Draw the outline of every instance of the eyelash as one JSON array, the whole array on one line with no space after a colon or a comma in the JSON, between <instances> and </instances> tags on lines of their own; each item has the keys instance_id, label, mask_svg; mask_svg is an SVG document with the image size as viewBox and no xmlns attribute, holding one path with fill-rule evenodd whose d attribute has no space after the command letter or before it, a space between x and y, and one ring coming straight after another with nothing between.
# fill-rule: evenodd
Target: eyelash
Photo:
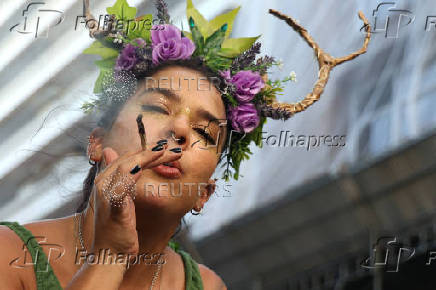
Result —
<instances>
[{"instance_id":1,"label":"eyelash","mask_svg":"<svg viewBox=\"0 0 436 290\"><path fill-rule=\"evenodd\" d=\"M204 129L198 128L194 128L194 130L195 130L201 135L209 142L213 145L215 145L215 141Z\"/></svg>"},{"instance_id":2,"label":"eyelash","mask_svg":"<svg viewBox=\"0 0 436 290\"><path fill-rule=\"evenodd\" d=\"M142 109L145 111L152 111L161 113L165 114L169 114L165 109L159 106L153 105L142 105ZM195 132L196 131L209 142L213 145L215 145L215 141L210 134L207 133L204 129L200 128L194 128Z\"/></svg>"},{"instance_id":3,"label":"eyelash","mask_svg":"<svg viewBox=\"0 0 436 290\"><path fill-rule=\"evenodd\" d=\"M169 114L167 110L159 106L153 105L142 105L142 109L145 111L152 111L161 113L165 114Z\"/></svg>"}]
</instances>

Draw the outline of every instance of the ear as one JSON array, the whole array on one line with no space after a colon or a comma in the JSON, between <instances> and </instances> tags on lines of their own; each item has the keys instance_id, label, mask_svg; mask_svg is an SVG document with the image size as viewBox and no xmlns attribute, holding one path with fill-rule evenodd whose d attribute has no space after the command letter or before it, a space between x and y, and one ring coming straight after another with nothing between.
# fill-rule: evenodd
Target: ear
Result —
<instances>
[{"instance_id":1,"label":"ear","mask_svg":"<svg viewBox=\"0 0 436 290\"><path fill-rule=\"evenodd\" d=\"M102 160L103 152L103 147L102 142L105 132L105 130L101 127L97 127L92 130L92 131L89 137L89 140L87 148L87 154L89 158L90 159L96 162L100 162Z\"/></svg>"},{"instance_id":2,"label":"ear","mask_svg":"<svg viewBox=\"0 0 436 290\"><path fill-rule=\"evenodd\" d=\"M199 212L203 208L205 203L209 200L210 197L214 192L216 188L215 180L213 179L209 179L207 184L205 188L201 191L200 197L196 202L194 209Z\"/></svg>"}]
</instances>

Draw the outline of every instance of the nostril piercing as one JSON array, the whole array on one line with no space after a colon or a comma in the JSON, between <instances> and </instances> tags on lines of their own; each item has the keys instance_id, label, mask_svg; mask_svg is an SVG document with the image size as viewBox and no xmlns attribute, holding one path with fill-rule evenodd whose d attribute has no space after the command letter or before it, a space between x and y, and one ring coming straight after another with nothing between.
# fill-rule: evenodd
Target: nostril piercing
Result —
<instances>
[{"instance_id":1,"label":"nostril piercing","mask_svg":"<svg viewBox=\"0 0 436 290\"><path fill-rule=\"evenodd\" d=\"M172 133L171 131L171 135L173 139L177 142L179 142L180 139L176 138L173 131Z\"/></svg>"}]
</instances>

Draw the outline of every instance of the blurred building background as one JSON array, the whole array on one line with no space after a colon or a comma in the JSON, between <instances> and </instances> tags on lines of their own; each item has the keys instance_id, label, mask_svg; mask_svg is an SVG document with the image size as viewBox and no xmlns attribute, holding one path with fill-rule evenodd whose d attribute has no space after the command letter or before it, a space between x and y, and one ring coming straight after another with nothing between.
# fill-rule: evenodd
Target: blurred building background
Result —
<instances>
[{"instance_id":1,"label":"blurred building background","mask_svg":"<svg viewBox=\"0 0 436 290\"><path fill-rule=\"evenodd\" d=\"M323 97L311 108L287 122L269 120L264 129L264 148L253 148L254 156L242 165L241 172L244 178L226 185L220 180L217 191L199 216L186 215L187 225L178 238L198 261L206 264L220 274L231 289L432 289L434 264L426 265L435 246L436 172L436 57L436 4L432 0L364 1L327 1L195 0L196 7L209 19L237 6L242 6L233 29L233 37L255 36L261 34L262 52L283 59L284 67L274 72L274 77L281 78L295 70L298 82L288 85L282 100L290 102L299 100L311 89L317 77L317 64L312 51L302 39L283 22L268 14L268 8L274 8L297 19L311 34L321 47L334 56L344 56L359 49L363 42L362 23L356 15L361 9L375 28L367 53L334 69ZM82 14L82 0L48 0L25 11L31 0L1 0L0 7L0 220L30 221L73 214L81 198L81 186L89 168L86 152L87 137L95 123L81 112L80 104L92 97L92 88L98 72L93 62L97 57L80 54L92 41L82 26L75 27L77 16ZM185 1L167 1L175 24L185 21ZM55 12L40 15L41 25L50 24L50 30L41 29L36 39L34 34L40 6L63 12L63 21L58 25L60 14ZM327 136L342 138L338 147L329 142L307 147L309 135L326 140ZM306 137L303 146L279 143L280 134ZM142 14L155 12L152 1L129 0ZM91 1L94 15L105 14L104 9L115 1ZM28 20L26 34L23 30L26 15Z\"/></svg>"}]
</instances>

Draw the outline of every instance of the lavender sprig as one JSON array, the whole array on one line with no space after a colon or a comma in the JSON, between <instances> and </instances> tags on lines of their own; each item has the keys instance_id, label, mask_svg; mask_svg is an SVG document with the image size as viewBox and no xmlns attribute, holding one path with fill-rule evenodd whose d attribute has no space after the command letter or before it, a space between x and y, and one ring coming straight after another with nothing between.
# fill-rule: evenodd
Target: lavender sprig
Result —
<instances>
[{"instance_id":1,"label":"lavender sprig","mask_svg":"<svg viewBox=\"0 0 436 290\"><path fill-rule=\"evenodd\" d=\"M256 66L255 70L260 71L258 72L262 75L265 74L270 67L275 63L275 58L267 55L263 57L258 59L256 62Z\"/></svg>"},{"instance_id":2,"label":"lavender sprig","mask_svg":"<svg viewBox=\"0 0 436 290\"><path fill-rule=\"evenodd\" d=\"M162 21L167 24L170 23L170 17L168 11L168 7L167 3L163 0L156 0L155 4L158 12L157 17Z\"/></svg>"},{"instance_id":3,"label":"lavender sprig","mask_svg":"<svg viewBox=\"0 0 436 290\"><path fill-rule=\"evenodd\" d=\"M261 43L257 42L252 45L252 47L240 55L235 59L233 60L231 68L231 71L236 72L240 70L250 66L254 61L256 57L256 55L260 53Z\"/></svg>"}]
</instances>

